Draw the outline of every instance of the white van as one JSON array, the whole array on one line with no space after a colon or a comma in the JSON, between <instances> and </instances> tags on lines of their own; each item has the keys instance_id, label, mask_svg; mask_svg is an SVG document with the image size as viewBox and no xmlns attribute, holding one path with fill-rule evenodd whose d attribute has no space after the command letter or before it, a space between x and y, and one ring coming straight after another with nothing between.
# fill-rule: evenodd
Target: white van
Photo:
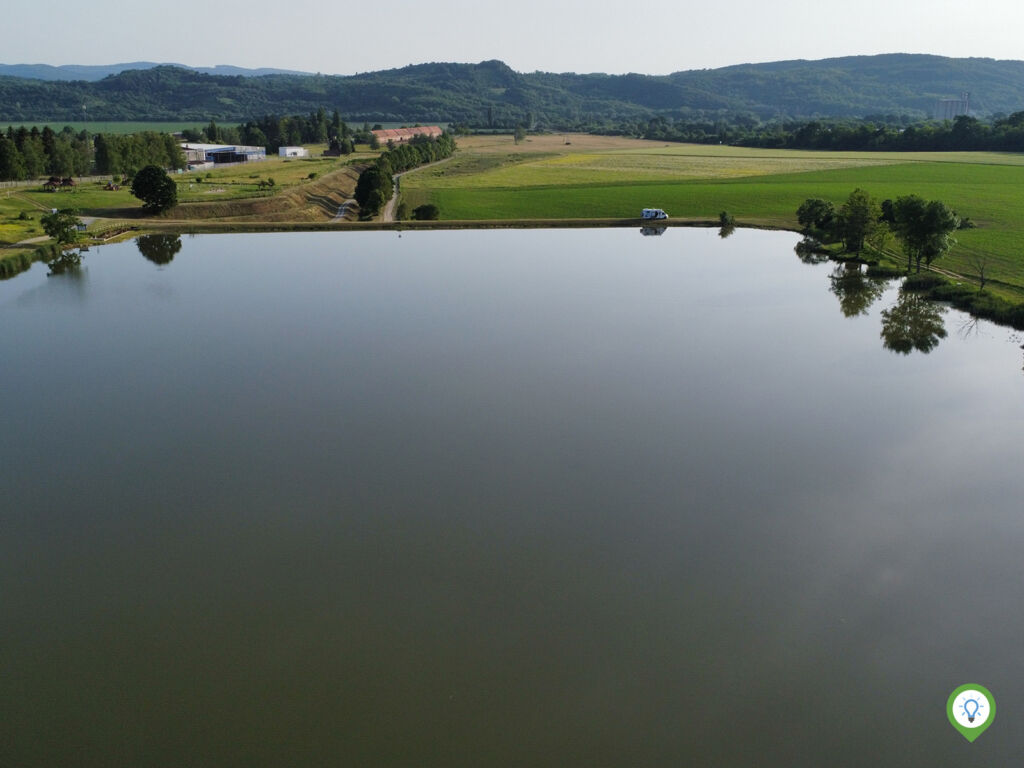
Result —
<instances>
[{"instance_id":1,"label":"white van","mask_svg":"<svg viewBox=\"0 0 1024 768\"><path fill-rule=\"evenodd\" d=\"M642 210L642 214L641 218L645 220L655 220L666 219L669 217L663 209L645 208Z\"/></svg>"}]
</instances>

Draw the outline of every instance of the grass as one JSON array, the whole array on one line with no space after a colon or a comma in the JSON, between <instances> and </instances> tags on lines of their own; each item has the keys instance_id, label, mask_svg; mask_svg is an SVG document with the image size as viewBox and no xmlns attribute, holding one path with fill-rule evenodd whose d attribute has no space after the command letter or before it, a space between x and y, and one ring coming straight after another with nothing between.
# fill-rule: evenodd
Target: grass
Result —
<instances>
[{"instance_id":1,"label":"grass","mask_svg":"<svg viewBox=\"0 0 1024 768\"><path fill-rule=\"evenodd\" d=\"M178 202L218 200L267 195L283 189L310 181L310 173L318 177L344 166L349 158L342 159L317 157L288 159L269 156L266 161L233 165L220 169L194 171L172 176L178 183ZM276 186L268 191L260 191L259 180L273 178Z\"/></svg>"},{"instance_id":2,"label":"grass","mask_svg":"<svg viewBox=\"0 0 1024 768\"><path fill-rule=\"evenodd\" d=\"M634 218L642 207L663 207L674 219L715 220L726 209L742 224L797 229L795 210L807 197L822 197L840 204L855 187L862 187L880 199L915 193L927 199L941 199L979 226L956 233L958 244L940 266L967 275L974 274L973 259L985 256L988 276L1021 301L1024 295L1024 156L1004 153L841 153L765 150L715 146L669 145L623 139L601 143L573 137L548 137L515 145L508 136L464 139L453 161L403 178L401 194L410 208L428 202L438 205L443 219L470 220L556 218Z\"/></svg>"},{"instance_id":3,"label":"grass","mask_svg":"<svg viewBox=\"0 0 1024 768\"><path fill-rule=\"evenodd\" d=\"M171 218L191 219L212 216L236 217L241 215L256 216L265 213L272 218L291 215L299 221L333 216L341 202L354 186L350 164L379 153L361 153L342 158L287 158L271 157L265 161L171 175L178 185L179 206L169 214ZM136 219L142 217L141 202L132 196L128 184L115 191L104 189L105 182L80 183L73 191L43 192L41 186L0 189L0 247L8 248L24 240L44 235L38 219L52 208L73 208L83 216L105 219ZM318 205L290 194L299 189L308 190L323 202ZM259 190L259 180L274 178L274 188ZM242 203L260 203L266 199L267 205L243 206ZM92 228L106 226L101 222ZM337 189L330 186L333 180ZM23 214L30 218L18 218Z\"/></svg>"}]
</instances>

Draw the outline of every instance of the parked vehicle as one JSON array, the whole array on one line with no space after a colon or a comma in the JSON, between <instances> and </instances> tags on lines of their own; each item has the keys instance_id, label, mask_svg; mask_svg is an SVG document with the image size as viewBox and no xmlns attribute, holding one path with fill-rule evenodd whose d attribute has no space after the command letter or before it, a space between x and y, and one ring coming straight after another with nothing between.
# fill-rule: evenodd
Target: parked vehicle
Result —
<instances>
[{"instance_id":1,"label":"parked vehicle","mask_svg":"<svg viewBox=\"0 0 1024 768\"><path fill-rule=\"evenodd\" d=\"M645 220L656 220L667 219L668 217L667 213L662 209L648 208L643 208L641 218Z\"/></svg>"}]
</instances>

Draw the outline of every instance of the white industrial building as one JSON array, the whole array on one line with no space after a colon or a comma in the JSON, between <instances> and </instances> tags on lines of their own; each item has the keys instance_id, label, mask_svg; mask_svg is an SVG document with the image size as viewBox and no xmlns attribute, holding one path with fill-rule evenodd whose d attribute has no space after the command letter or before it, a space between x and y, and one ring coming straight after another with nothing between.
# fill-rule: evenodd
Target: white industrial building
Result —
<instances>
[{"instance_id":1,"label":"white industrial building","mask_svg":"<svg viewBox=\"0 0 1024 768\"><path fill-rule=\"evenodd\" d=\"M309 157L309 150L299 146L283 146L279 148L279 157Z\"/></svg>"},{"instance_id":2,"label":"white industrial building","mask_svg":"<svg viewBox=\"0 0 1024 768\"><path fill-rule=\"evenodd\" d=\"M186 155L186 159L190 169L205 167L211 164L239 163L266 160L266 149L261 147L234 145L183 143L181 146Z\"/></svg>"}]
</instances>

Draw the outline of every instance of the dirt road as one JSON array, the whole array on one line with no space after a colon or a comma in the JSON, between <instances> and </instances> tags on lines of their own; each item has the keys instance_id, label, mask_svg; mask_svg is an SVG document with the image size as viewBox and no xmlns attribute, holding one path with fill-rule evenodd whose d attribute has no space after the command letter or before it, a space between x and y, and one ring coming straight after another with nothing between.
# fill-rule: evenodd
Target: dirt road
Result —
<instances>
[{"instance_id":1,"label":"dirt road","mask_svg":"<svg viewBox=\"0 0 1024 768\"><path fill-rule=\"evenodd\" d=\"M404 172L395 175L395 192L385 206L381 216L381 221L386 222L394 222L394 209L398 196L400 185L400 179L407 174L416 172L448 162L451 158L449 157L436 162L414 168Z\"/></svg>"}]
</instances>

